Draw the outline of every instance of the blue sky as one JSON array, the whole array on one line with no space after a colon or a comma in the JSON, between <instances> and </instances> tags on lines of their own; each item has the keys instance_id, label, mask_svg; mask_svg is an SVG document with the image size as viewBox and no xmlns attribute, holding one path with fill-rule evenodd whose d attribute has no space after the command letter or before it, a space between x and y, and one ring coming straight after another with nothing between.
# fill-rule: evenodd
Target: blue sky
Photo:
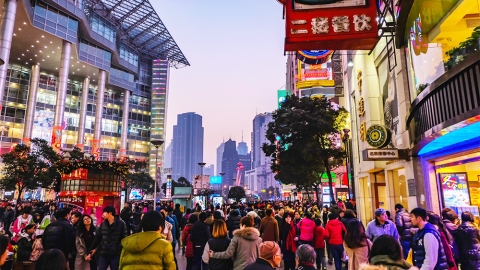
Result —
<instances>
[{"instance_id":1,"label":"blue sky","mask_svg":"<svg viewBox=\"0 0 480 270\"><path fill-rule=\"evenodd\" d=\"M192 66L176 70L172 68L170 77L166 139L168 143L172 138L173 126L176 122L177 113L195 112L203 116L203 125L205 130L204 161L208 164L215 164L216 156L216 149L221 142L230 138L241 141L242 129L250 150L250 140L252 129L252 121L256 113L276 110L276 91L285 86L286 58L283 53L284 23L282 16L282 7L276 0L244 0L238 1L226 0L150 0L153 6L171 34L189 61Z\"/></svg>"}]
</instances>

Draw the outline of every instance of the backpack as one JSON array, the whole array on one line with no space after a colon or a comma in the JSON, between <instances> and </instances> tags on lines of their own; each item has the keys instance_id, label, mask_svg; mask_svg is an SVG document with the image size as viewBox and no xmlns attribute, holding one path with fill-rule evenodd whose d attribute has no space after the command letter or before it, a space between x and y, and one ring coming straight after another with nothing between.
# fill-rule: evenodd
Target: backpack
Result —
<instances>
[{"instance_id":1,"label":"backpack","mask_svg":"<svg viewBox=\"0 0 480 270\"><path fill-rule=\"evenodd\" d=\"M42 243L42 239L40 238L36 238L34 241L32 248L32 252L29 258L30 261L37 261L40 256L44 251L44 249Z\"/></svg>"}]
</instances>

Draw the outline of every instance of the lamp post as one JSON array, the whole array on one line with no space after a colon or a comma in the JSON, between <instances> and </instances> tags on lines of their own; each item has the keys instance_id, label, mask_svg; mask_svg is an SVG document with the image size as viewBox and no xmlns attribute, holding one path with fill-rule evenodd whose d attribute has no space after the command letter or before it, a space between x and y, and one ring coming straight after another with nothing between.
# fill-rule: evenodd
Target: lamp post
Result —
<instances>
[{"instance_id":1,"label":"lamp post","mask_svg":"<svg viewBox=\"0 0 480 270\"><path fill-rule=\"evenodd\" d=\"M204 189L203 180L203 169L206 164L207 163L201 162L198 163L198 164L201 168L201 189ZM207 194L205 205L205 209L207 209L208 205L207 206L208 202L208 196Z\"/></svg>"},{"instance_id":2,"label":"lamp post","mask_svg":"<svg viewBox=\"0 0 480 270\"><path fill-rule=\"evenodd\" d=\"M225 172L221 172L219 173L222 178L222 182L221 180L223 186L225 187L223 188L222 189L222 197L226 197L225 196L224 194L226 185L224 185L223 177L225 174Z\"/></svg>"},{"instance_id":3,"label":"lamp post","mask_svg":"<svg viewBox=\"0 0 480 270\"><path fill-rule=\"evenodd\" d=\"M349 134L350 130L346 128L344 130L343 128L343 133L342 140L344 144L345 148L346 156L345 160L346 164L347 182L348 195L348 199L351 199L350 186L349 167L350 167L349 162L349 144L348 146L349 140Z\"/></svg>"},{"instance_id":4,"label":"lamp post","mask_svg":"<svg viewBox=\"0 0 480 270\"><path fill-rule=\"evenodd\" d=\"M156 211L157 190L158 178L158 150L161 145L163 145L164 141L165 140L151 140L152 146L153 144L156 149L156 157L155 170L155 174L154 193L154 210Z\"/></svg>"}]
</instances>

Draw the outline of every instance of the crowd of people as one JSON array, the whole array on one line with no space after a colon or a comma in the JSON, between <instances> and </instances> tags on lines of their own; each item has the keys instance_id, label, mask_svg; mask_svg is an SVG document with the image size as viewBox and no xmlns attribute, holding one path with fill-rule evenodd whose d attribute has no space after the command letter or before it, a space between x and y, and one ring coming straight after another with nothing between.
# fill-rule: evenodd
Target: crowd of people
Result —
<instances>
[{"instance_id":1,"label":"crowd of people","mask_svg":"<svg viewBox=\"0 0 480 270\"><path fill-rule=\"evenodd\" d=\"M1 269L61 269L79 270L88 269L110 270L123 269L178 269L177 256L185 256L187 270L251 270L276 269L282 265L285 270L304 269L326 270L329 264L337 270L371 270L380 269L461 270L480 269L480 235L472 212L463 212L460 217L451 209L445 207L439 215L421 208L415 208L409 212L400 204L395 205L395 216L380 207L374 212L375 218L365 225L356 217L355 200L339 201L320 206L313 202L267 201L259 203L236 203L202 209L200 205L183 210L178 204L174 206L172 202L159 204L155 210L152 204L147 202L126 203L119 214L113 206L103 207L102 222L97 222L95 213L82 213L72 208L60 208L53 202L20 203L14 206L10 203L0 204L0 228L0 265ZM13 259L6 260L9 253Z\"/></svg>"}]
</instances>

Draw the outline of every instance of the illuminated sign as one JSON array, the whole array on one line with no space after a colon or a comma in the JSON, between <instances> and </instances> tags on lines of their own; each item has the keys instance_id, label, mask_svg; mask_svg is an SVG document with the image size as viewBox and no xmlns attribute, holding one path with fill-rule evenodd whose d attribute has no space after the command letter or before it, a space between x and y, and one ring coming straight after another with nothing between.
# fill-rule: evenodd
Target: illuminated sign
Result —
<instances>
[{"instance_id":1,"label":"illuminated sign","mask_svg":"<svg viewBox=\"0 0 480 270\"><path fill-rule=\"evenodd\" d=\"M376 3L371 0L345 0L341 1L335 0L286 0L284 4L285 11L286 25L285 51L295 51L316 50L319 48L326 50L371 50L376 44L379 39L378 34L378 27L376 19L377 13Z\"/></svg>"},{"instance_id":2,"label":"illuminated sign","mask_svg":"<svg viewBox=\"0 0 480 270\"><path fill-rule=\"evenodd\" d=\"M330 60L331 56L332 56L333 52L332 50L311 50L309 51L307 50L297 51L297 58L301 61L307 64L316 65L322 64Z\"/></svg>"},{"instance_id":3,"label":"illuminated sign","mask_svg":"<svg viewBox=\"0 0 480 270\"><path fill-rule=\"evenodd\" d=\"M458 206L470 206L470 199L466 173L446 173L444 174L439 174L439 176L441 183L444 201L445 203L445 207Z\"/></svg>"},{"instance_id":4,"label":"illuminated sign","mask_svg":"<svg viewBox=\"0 0 480 270\"><path fill-rule=\"evenodd\" d=\"M277 93L277 98L278 108L280 108L282 103L284 102L287 95L287 90L278 90Z\"/></svg>"},{"instance_id":5,"label":"illuminated sign","mask_svg":"<svg viewBox=\"0 0 480 270\"><path fill-rule=\"evenodd\" d=\"M218 184L222 184L222 176L210 176L210 183L211 185Z\"/></svg>"}]
</instances>

